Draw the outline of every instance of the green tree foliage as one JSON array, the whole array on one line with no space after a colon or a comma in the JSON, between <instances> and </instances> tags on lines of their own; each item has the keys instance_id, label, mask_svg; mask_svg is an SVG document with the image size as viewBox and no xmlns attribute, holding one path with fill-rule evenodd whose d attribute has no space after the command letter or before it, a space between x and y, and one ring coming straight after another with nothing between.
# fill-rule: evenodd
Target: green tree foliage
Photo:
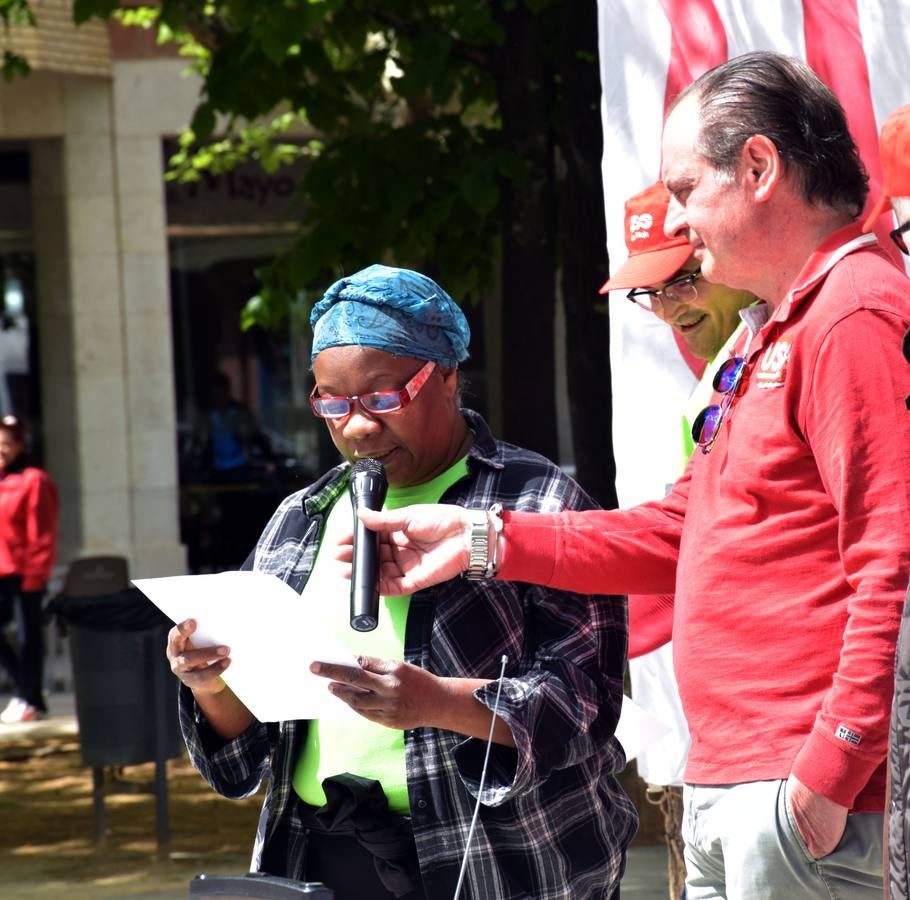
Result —
<instances>
[{"instance_id":1,"label":"green tree foliage","mask_svg":"<svg viewBox=\"0 0 910 900\"><path fill-rule=\"evenodd\" d=\"M160 39L177 41L202 80L201 100L173 165L177 177L194 178L203 169L222 170L243 158L254 158L269 170L300 153L311 159L301 190L306 212L299 237L291 251L261 273L263 292L252 310L269 319L298 292L378 258L419 267L435 275L461 298L492 282L495 268L501 179L521 176L521 160L503 143L493 66L506 35L486 0L434 3L405 0L208 0L165 0L156 8L125 9L111 0L76 0L76 19L117 15L126 23L158 28ZM308 127L312 138L303 145L293 144L284 136L293 125Z\"/></svg>"},{"instance_id":2,"label":"green tree foliage","mask_svg":"<svg viewBox=\"0 0 910 900\"><path fill-rule=\"evenodd\" d=\"M35 26L36 22L28 0L0 0L0 20L2 20L4 32L9 35L10 26ZM12 50L5 48L3 52L3 58L0 69L5 80L10 81L18 77L23 77L29 73L30 67L26 59Z\"/></svg>"}]
</instances>

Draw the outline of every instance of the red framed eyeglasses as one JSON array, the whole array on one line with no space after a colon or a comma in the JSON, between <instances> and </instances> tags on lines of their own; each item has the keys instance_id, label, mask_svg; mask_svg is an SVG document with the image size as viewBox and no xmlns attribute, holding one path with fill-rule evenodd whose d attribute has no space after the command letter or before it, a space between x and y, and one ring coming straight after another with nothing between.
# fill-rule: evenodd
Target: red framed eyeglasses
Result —
<instances>
[{"instance_id":1,"label":"red framed eyeglasses","mask_svg":"<svg viewBox=\"0 0 910 900\"><path fill-rule=\"evenodd\" d=\"M402 390L390 390L370 392L361 395L343 396L330 396L316 395L318 385L314 387L309 398L311 409L316 416L326 419L340 419L346 417L352 413L356 401L365 412L371 415L382 415L402 410L415 398L434 370L437 364L433 361L428 361L408 382Z\"/></svg>"}]
</instances>

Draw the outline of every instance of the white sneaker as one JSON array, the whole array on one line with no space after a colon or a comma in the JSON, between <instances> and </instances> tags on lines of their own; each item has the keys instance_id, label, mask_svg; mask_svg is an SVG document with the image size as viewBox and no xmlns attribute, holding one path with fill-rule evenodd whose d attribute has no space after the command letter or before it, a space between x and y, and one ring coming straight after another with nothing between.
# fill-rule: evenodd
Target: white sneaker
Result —
<instances>
[{"instance_id":1,"label":"white sneaker","mask_svg":"<svg viewBox=\"0 0 910 900\"><path fill-rule=\"evenodd\" d=\"M11 724L21 721L21 715L24 707L26 706L25 701L17 697L13 697L0 715L0 721L4 724Z\"/></svg>"},{"instance_id":2,"label":"white sneaker","mask_svg":"<svg viewBox=\"0 0 910 900\"><path fill-rule=\"evenodd\" d=\"M46 711L40 709L30 704L24 702L18 712L18 716L13 722L22 723L34 722L46 718L47 714Z\"/></svg>"}]
</instances>

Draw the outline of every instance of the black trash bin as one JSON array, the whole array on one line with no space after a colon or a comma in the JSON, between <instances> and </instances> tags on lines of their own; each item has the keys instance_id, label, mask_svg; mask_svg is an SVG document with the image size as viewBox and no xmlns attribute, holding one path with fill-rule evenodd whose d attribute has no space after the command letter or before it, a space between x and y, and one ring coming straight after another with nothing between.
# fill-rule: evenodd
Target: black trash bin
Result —
<instances>
[{"instance_id":1,"label":"black trash bin","mask_svg":"<svg viewBox=\"0 0 910 900\"><path fill-rule=\"evenodd\" d=\"M155 791L159 849L169 844L166 760L181 756L182 746L177 719L177 685L167 665L165 650L170 621L135 588L102 595L72 597L61 595L49 607L69 634L78 727L83 764L93 768L96 841L102 841L105 833L104 800L104 767L132 765L149 762L156 763Z\"/></svg>"}]
</instances>

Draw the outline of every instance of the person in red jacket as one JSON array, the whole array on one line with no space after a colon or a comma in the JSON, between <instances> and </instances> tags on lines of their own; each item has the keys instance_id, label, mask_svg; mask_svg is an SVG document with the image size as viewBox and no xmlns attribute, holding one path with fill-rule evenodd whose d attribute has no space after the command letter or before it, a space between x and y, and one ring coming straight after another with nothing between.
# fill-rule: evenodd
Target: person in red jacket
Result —
<instances>
[{"instance_id":1,"label":"person in red jacket","mask_svg":"<svg viewBox=\"0 0 910 900\"><path fill-rule=\"evenodd\" d=\"M0 716L0 722L6 724L38 720L47 713L42 693L43 655L42 626L42 599L55 558L57 534L58 500L56 487L46 472L27 463L24 424L15 415L6 415L0 421L0 627L15 616L18 635L18 651L12 647L4 632L0 629L0 664L8 671L14 686L14 695Z\"/></svg>"},{"instance_id":2,"label":"person in red jacket","mask_svg":"<svg viewBox=\"0 0 910 900\"><path fill-rule=\"evenodd\" d=\"M687 237L707 279L750 291L764 301L741 312L748 327L693 428L698 450L667 497L631 509L542 515L488 511L487 555L481 538L469 544L474 513L453 507L428 506L359 515L367 527L387 532L380 589L385 595L411 592L466 569L472 555L493 560L497 576L583 593L674 593L674 665L692 741L685 773L685 834L688 900L881 899L882 837L889 716L894 688L894 659L910 561L910 421L905 405L910 379L899 348L910 323L910 283L873 236L861 231L869 183L841 105L821 80L801 61L766 51L736 57L702 75L677 98L665 121L661 176L672 197L664 231Z\"/></svg>"}]
</instances>

